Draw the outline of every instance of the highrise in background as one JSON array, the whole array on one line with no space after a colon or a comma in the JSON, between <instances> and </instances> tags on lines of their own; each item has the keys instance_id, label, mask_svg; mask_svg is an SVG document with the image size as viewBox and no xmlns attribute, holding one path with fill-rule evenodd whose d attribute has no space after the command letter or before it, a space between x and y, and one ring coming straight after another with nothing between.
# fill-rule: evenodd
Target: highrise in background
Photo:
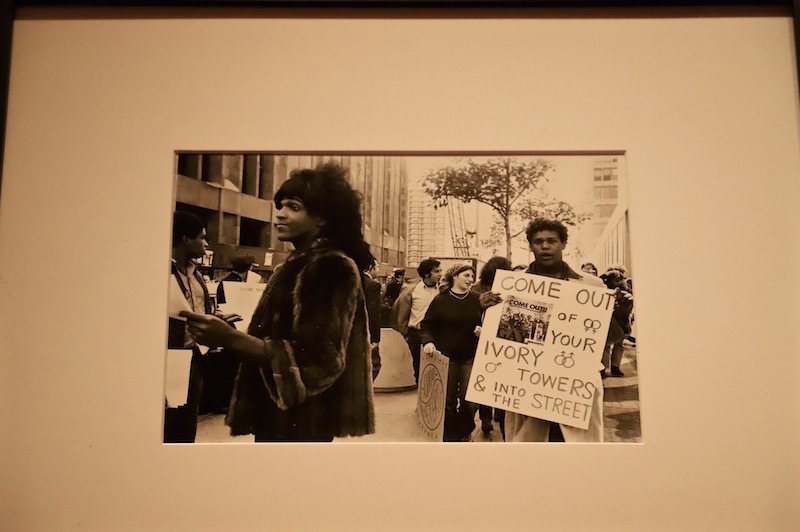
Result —
<instances>
[{"instance_id":1,"label":"highrise in background","mask_svg":"<svg viewBox=\"0 0 800 532\"><path fill-rule=\"evenodd\" d=\"M445 209L434 209L431 197L424 192L422 185L414 184L409 187L408 200L408 244L407 265L416 267L422 260L432 256L440 256L447 253L448 246L446 229L447 225L447 213Z\"/></svg>"}]
</instances>

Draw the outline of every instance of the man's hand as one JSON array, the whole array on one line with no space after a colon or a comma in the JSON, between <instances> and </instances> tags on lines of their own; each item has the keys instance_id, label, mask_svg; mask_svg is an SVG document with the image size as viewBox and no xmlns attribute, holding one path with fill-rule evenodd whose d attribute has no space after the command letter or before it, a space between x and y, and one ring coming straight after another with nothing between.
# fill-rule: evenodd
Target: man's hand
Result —
<instances>
[{"instance_id":1,"label":"man's hand","mask_svg":"<svg viewBox=\"0 0 800 532\"><path fill-rule=\"evenodd\" d=\"M425 353L430 354L436 352L437 350L435 346L432 342L429 342L423 346L423 350Z\"/></svg>"},{"instance_id":2,"label":"man's hand","mask_svg":"<svg viewBox=\"0 0 800 532\"><path fill-rule=\"evenodd\" d=\"M244 320L241 316L235 313L224 314L216 311L214 315L221 319L233 327L234 323Z\"/></svg>"},{"instance_id":3,"label":"man's hand","mask_svg":"<svg viewBox=\"0 0 800 532\"><path fill-rule=\"evenodd\" d=\"M488 291L480 294L479 299L481 307L484 310L499 303L503 300L500 294L496 292Z\"/></svg>"},{"instance_id":4,"label":"man's hand","mask_svg":"<svg viewBox=\"0 0 800 532\"><path fill-rule=\"evenodd\" d=\"M210 347L228 347L236 331L227 322L211 314L200 314L188 311L181 311L179 315L187 319L187 332L194 338L197 343Z\"/></svg>"}]
</instances>

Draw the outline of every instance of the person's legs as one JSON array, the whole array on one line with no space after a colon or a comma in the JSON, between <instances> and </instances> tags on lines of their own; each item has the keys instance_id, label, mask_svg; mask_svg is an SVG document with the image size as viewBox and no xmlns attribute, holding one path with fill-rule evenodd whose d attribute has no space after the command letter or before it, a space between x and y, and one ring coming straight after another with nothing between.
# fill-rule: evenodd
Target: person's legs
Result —
<instances>
[{"instance_id":1,"label":"person's legs","mask_svg":"<svg viewBox=\"0 0 800 532\"><path fill-rule=\"evenodd\" d=\"M193 351L190 367L190 378L186 404L176 408L165 408L164 443L194 443L196 436L200 400L203 387L205 368L205 361L195 347Z\"/></svg>"},{"instance_id":2,"label":"person's legs","mask_svg":"<svg viewBox=\"0 0 800 532\"><path fill-rule=\"evenodd\" d=\"M617 376L624 376L624 373L620 369L622 358L624 351L623 340L613 345L611 352L610 360L611 370L612 375Z\"/></svg>"},{"instance_id":3,"label":"person's legs","mask_svg":"<svg viewBox=\"0 0 800 532\"><path fill-rule=\"evenodd\" d=\"M611 354L611 345L605 345L602 356L601 360L603 365L603 369L601 373L604 377L606 371L610 369L609 366Z\"/></svg>"},{"instance_id":4,"label":"person's legs","mask_svg":"<svg viewBox=\"0 0 800 532\"><path fill-rule=\"evenodd\" d=\"M480 405L478 411L479 409L479 417L481 421L481 427L483 432L487 433L493 430L492 419L492 407L484 405Z\"/></svg>"},{"instance_id":5,"label":"person's legs","mask_svg":"<svg viewBox=\"0 0 800 532\"><path fill-rule=\"evenodd\" d=\"M596 390L593 400L589 424L586 430L561 424L561 427L565 442L603 442L604 438L603 387L602 382L596 381L594 383Z\"/></svg>"},{"instance_id":6,"label":"person's legs","mask_svg":"<svg viewBox=\"0 0 800 532\"><path fill-rule=\"evenodd\" d=\"M471 371L473 365L471 361L467 363L456 363L457 367L458 389L458 411L460 422L461 440L467 439L468 440L475 426L474 418L477 404L466 401L465 397Z\"/></svg>"},{"instance_id":7,"label":"person's legs","mask_svg":"<svg viewBox=\"0 0 800 532\"><path fill-rule=\"evenodd\" d=\"M458 364L450 361L448 371L445 402L444 428L443 441L460 441L459 423L457 405L458 407L458 390L459 382L458 373L459 371Z\"/></svg>"},{"instance_id":8,"label":"person's legs","mask_svg":"<svg viewBox=\"0 0 800 532\"><path fill-rule=\"evenodd\" d=\"M548 441L549 428L550 422L508 411L505 416L504 425L506 442L544 442Z\"/></svg>"},{"instance_id":9,"label":"person's legs","mask_svg":"<svg viewBox=\"0 0 800 532\"><path fill-rule=\"evenodd\" d=\"M406 338L411 354L415 381L418 384L420 364L420 352L421 344L420 334L419 329L409 328Z\"/></svg>"},{"instance_id":10,"label":"person's legs","mask_svg":"<svg viewBox=\"0 0 800 532\"><path fill-rule=\"evenodd\" d=\"M380 347L379 345L375 345L371 350L372 374L372 380L374 381L377 377L379 373L381 368Z\"/></svg>"},{"instance_id":11,"label":"person's legs","mask_svg":"<svg viewBox=\"0 0 800 532\"><path fill-rule=\"evenodd\" d=\"M506 411L495 408L494 413L494 418L498 423L500 427L502 436L504 441L506 437L505 426L505 419Z\"/></svg>"}]
</instances>

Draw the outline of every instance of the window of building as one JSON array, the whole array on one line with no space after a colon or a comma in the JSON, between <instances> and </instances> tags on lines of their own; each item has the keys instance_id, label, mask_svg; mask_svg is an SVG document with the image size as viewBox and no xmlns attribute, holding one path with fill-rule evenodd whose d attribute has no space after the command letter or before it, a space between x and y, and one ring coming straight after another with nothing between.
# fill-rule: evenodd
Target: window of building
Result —
<instances>
[{"instance_id":1,"label":"window of building","mask_svg":"<svg viewBox=\"0 0 800 532\"><path fill-rule=\"evenodd\" d=\"M244 158L242 174L242 192L249 195L258 196L259 192L260 159L258 155L245 155Z\"/></svg>"},{"instance_id":2,"label":"window of building","mask_svg":"<svg viewBox=\"0 0 800 532\"><path fill-rule=\"evenodd\" d=\"M258 189L258 197L270 201L274 198L274 184L277 175L279 184L286 180L287 168L286 156L262 155L260 159L259 167L260 171L260 175Z\"/></svg>"},{"instance_id":3,"label":"window of building","mask_svg":"<svg viewBox=\"0 0 800 532\"><path fill-rule=\"evenodd\" d=\"M268 248L271 235L271 228L269 223L244 217L241 217L240 224L240 230L239 245L246 246L259 247Z\"/></svg>"},{"instance_id":4,"label":"window of building","mask_svg":"<svg viewBox=\"0 0 800 532\"><path fill-rule=\"evenodd\" d=\"M599 217L603 218L607 218L611 216L616 208L616 205L596 205L594 208L594 214Z\"/></svg>"},{"instance_id":5,"label":"window of building","mask_svg":"<svg viewBox=\"0 0 800 532\"><path fill-rule=\"evenodd\" d=\"M617 199L617 185L610 185L606 186L594 186L594 199Z\"/></svg>"},{"instance_id":6,"label":"window of building","mask_svg":"<svg viewBox=\"0 0 800 532\"><path fill-rule=\"evenodd\" d=\"M202 170L202 154L177 154L177 174L196 179L200 179Z\"/></svg>"}]
</instances>

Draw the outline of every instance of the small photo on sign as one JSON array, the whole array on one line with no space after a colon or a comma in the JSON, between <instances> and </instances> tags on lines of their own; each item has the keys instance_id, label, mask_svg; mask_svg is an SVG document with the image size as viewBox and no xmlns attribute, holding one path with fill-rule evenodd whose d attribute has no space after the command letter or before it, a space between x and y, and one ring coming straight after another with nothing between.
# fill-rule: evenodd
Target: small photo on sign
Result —
<instances>
[{"instance_id":1,"label":"small photo on sign","mask_svg":"<svg viewBox=\"0 0 800 532\"><path fill-rule=\"evenodd\" d=\"M524 344L531 343L542 345L546 337L550 319L550 312L552 305L544 302L526 301L509 295L503 304L503 309L496 337Z\"/></svg>"}]
</instances>

